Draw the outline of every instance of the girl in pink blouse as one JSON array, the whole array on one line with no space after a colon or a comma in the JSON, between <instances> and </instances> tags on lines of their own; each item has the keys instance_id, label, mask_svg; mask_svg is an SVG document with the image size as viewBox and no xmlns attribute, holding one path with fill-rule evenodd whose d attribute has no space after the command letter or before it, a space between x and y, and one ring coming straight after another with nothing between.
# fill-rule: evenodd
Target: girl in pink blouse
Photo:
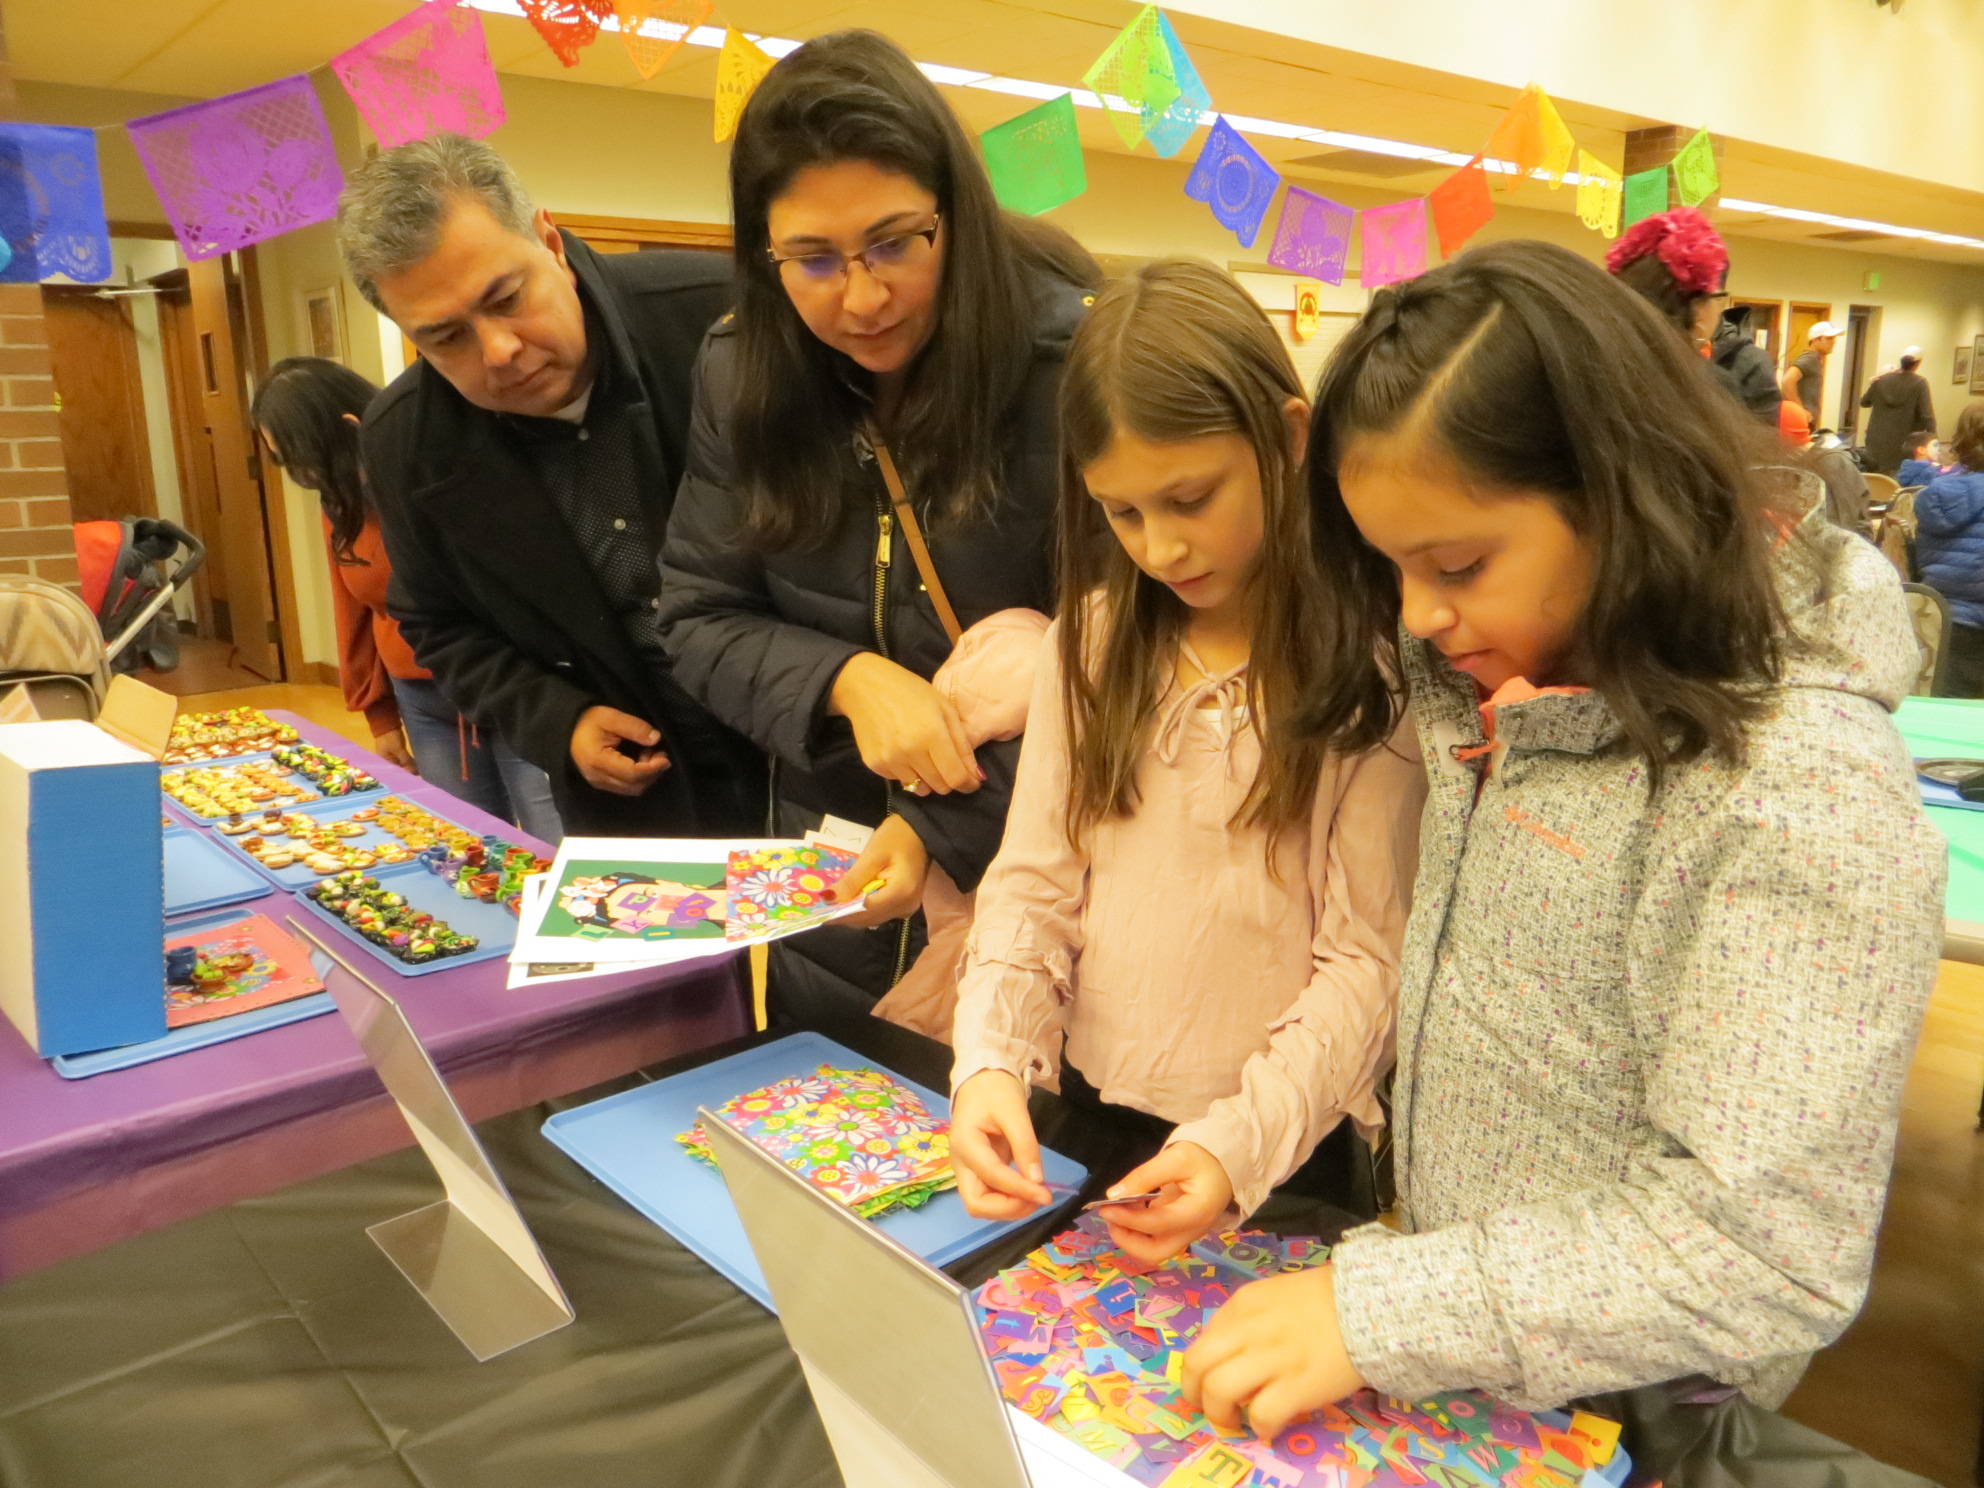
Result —
<instances>
[{"instance_id":1,"label":"girl in pink blouse","mask_svg":"<svg viewBox=\"0 0 1984 1488\"><path fill-rule=\"evenodd\" d=\"M1049 1202L1027 1109L1027 1086L1058 1079L1063 1094L1134 1109L1160 1130L1164 1147L1111 1190L1161 1196L1106 1212L1118 1245L1153 1260L1256 1208L1348 1117L1368 1135L1383 1123L1375 1086L1391 1055L1398 963L1425 781L1415 751L1392 744L1344 757L1285 733L1300 689L1324 662L1326 634L1300 473L1309 410L1287 352L1258 307L1230 278L1203 262L1158 261L1104 290L1074 338L1062 391L1061 607L1039 670L1004 844L980 887L955 1020L953 1151L965 1204L976 1215L1011 1219ZM1369 1175L1341 1132L1332 1200L1369 1213L1370 1192L1344 1192L1344 1174Z\"/></svg>"}]
</instances>

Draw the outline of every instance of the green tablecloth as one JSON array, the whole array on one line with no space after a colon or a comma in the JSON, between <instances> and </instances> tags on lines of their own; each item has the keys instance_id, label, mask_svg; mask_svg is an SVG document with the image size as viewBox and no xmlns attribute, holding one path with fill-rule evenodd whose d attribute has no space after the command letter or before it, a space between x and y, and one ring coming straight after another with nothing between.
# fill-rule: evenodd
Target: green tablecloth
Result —
<instances>
[{"instance_id":1,"label":"green tablecloth","mask_svg":"<svg viewBox=\"0 0 1984 1488\"><path fill-rule=\"evenodd\" d=\"M1895 721L1915 758L1968 757L1984 758L1984 702L1958 699L1911 697L1903 702ZM1950 842L1950 868L1945 904L1948 918L1984 923L1984 811L1930 807L1929 816Z\"/></svg>"},{"instance_id":2,"label":"green tablecloth","mask_svg":"<svg viewBox=\"0 0 1984 1488\"><path fill-rule=\"evenodd\" d=\"M1909 696L1902 704L1896 715L1897 726L1916 758L1963 756L1984 758L1984 701Z\"/></svg>"}]
</instances>

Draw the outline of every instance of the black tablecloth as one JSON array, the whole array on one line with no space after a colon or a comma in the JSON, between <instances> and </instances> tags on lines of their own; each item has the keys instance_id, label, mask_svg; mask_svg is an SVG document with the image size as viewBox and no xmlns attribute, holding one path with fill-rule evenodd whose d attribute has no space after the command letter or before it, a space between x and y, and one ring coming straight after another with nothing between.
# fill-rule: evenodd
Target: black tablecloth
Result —
<instances>
[{"instance_id":1,"label":"black tablecloth","mask_svg":"<svg viewBox=\"0 0 1984 1488\"><path fill-rule=\"evenodd\" d=\"M365 1227L434 1201L439 1182L415 1148L202 1216L0 1286L0 1488L623 1488L833 1488L841 1482L796 1361L772 1315L604 1188L539 1134L549 1114L768 1041L764 1034L705 1050L595 1089L487 1121L477 1128L577 1311L574 1324L478 1365L367 1237ZM1673 1488L1926 1488L1925 1484L1738 1399L1707 1412L1672 1409L1658 1388L1604 1403L1628 1424L1628 1446ZM1032 1112L1043 1141L1090 1168L1087 1199L1150 1152L1150 1128L1036 1092ZM822 1030L843 1044L927 1086L945 1088L950 1051L894 1026L870 1018ZM1252 1222L1268 1229L1333 1237L1348 1217L1308 1199L1275 1197ZM1063 1208L949 1269L973 1285L1068 1222Z\"/></svg>"},{"instance_id":2,"label":"black tablecloth","mask_svg":"<svg viewBox=\"0 0 1984 1488\"><path fill-rule=\"evenodd\" d=\"M545 1488L656 1484L725 1488L825 1488L840 1481L796 1362L774 1317L599 1184L539 1134L544 1118L557 1111L766 1040L765 1034L701 1052L621 1081L485 1122L477 1129L577 1310L575 1324L478 1366L366 1235L365 1227L435 1200L440 1185L418 1150L408 1150L149 1234L0 1287L0 1484L8 1488L296 1488ZM1147 1154L1143 1133L1039 1092L1033 1108L1044 1141L1090 1167L1094 1192ZM933 1088L946 1088L948 1049L871 1018L823 1031L867 1056ZM1065 1209L951 1269L972 1285L1067 1222ZM1335 1227L1331 1211L1296 1205L1274 1215L1281 1227L1310 1234Z\"/></svg>"}]
</instances>

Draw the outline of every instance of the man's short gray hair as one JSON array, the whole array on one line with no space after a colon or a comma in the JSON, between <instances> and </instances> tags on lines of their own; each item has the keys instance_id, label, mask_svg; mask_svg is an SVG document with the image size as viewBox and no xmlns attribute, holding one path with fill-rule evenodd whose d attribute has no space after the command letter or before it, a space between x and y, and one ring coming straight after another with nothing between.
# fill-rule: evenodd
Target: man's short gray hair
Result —
<instances>
[{"instance_id":1,"label":"man's short gray hair","mask_svg":"<svg viewBox=\"0 0 1984 1488\"><path fill-rule=\"evenodd\" d=\"M479 200L499 225L526 237L533 235L534 205L517 176L499 154L482 141L451 133L441 133L383 151L351 174L340 199L337 217L339 246L345 269L364 298L382 313L387 313L377 288L378 279L404 271L428 256L435 248L443 222L459 198Z\"/></svg>"}]
</instances>

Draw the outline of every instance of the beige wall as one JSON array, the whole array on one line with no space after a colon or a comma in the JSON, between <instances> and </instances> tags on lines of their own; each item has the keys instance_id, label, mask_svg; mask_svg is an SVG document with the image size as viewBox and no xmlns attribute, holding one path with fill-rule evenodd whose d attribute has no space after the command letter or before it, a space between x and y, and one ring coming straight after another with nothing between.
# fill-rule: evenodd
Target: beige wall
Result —
<instances>
[{"instance_id":1,"label":"beige wall","mask_svg":"<svg viewBox=\"0 0 1984 1488\"><path fill-rule=\"evenodd\" d=\"M1735 138L1984 192L1984 92L1960 82L1984 55L1984 8L1974 0L1910 0L1900 13L1865 0L1548 0L1488 4L1478 0L1389 0L1376 4L1320 4L1315 0L1170 0L1169 9L1517 89L1534 80L1555 95L1661 122L1701 125Z\"/></svg>"},{"instance_id":2,"label":"beige wall","mask_svg":"<svg viewBox=\"0 0 1984 1488\"><path fill-rule=\"evenodd\" d=\"M503 83L511 121L493 137L543 204L555 211L717 222L727 217L726 149L709 144L709 103L699 100L506 76ZM1880 309L1870 371L1895 360L1904 346L1922 345L1941 424L1952 424L1968 395L1949 381L1951 351L1984 331L1984 268L1751 239L1731 238L1732 286L1745 297L1827 303L1842 320L1851 304ZM1274 214L1253 249L1246 249L1181 189L1190 164L1106 153L1088 155L1089 192L1050 215L1099 254L1193 254L1231 266L1264 265ZM1533 236L1556 242L1595 259L1602 258L1607 243L1566 212L1502 206L1479 240ZM1396 194L1344 186L1321 188L1346 204L1361 208L1399 199ZM1325 309L1361 310L1366 295L1354 279L1325 298ZM1836 371L1828 380L1828 423L1836 424L1843 379ZM1870 268L1883 276L1880 291L1862 290L1863 277Z\"/></svg>"},{"instance_id":3,"label":"beige wall","mask_svg":"<svg viewBox=\"0 0 1984 1488\"><path fill-rule=\"evenodd\" d=\"M727 219L726 148L710 143L708 101L506 75L503 82L510 121L492 137L542 204L556 212L701 222ZM1870 371L1893 361L1907 344L1922 345L1942 427L1949 427L1968 396L1949 381L1952 348L1984 332L1984 269L1734 237L1732 284L1745 297L1823 302L1842 318L1850 304L1879 310ZM1260 242L1246 250L1181 190L1188 164L1100 153L1089 157L1090 191L1052 215L1099 254L1195 254L1238 269L1264 266L1272 216ZM348 361L377 382L398 370L397 335L341 280L332 229L323 223L258 247L271 359L308 351L302 295L335 282L343 294ZM335 661L327 573L314 496L289 486L282 503L296 569L283 585L303 624L305 660ZM166 102L130 95L23 85L42 117L58 122L99 122L130 117ZM1481 238L1538 237L1599 258L1606 244L1565 212L1504 206ZM158 209L120 133L101 136L112 216L158 219ZM361 126L335 84L321 84L327 114L347 165L360 157ZM1356 312L1366 297L1354 278L1326 298L1325 310ZM1353 208L1383 204L1396 195L1347 187L1327 189ZM1906 16L1936 18L1949 0L1914 0ZM1842 378L1829 377L1828 422L1837 422ZM1869 268L1883 275L1879 292L1860 289ZM1683 18L1709 0L1684 0ZM1395 9L1412 12L1424 6L1409 0Z\"/></svg>"}]
</instances>

